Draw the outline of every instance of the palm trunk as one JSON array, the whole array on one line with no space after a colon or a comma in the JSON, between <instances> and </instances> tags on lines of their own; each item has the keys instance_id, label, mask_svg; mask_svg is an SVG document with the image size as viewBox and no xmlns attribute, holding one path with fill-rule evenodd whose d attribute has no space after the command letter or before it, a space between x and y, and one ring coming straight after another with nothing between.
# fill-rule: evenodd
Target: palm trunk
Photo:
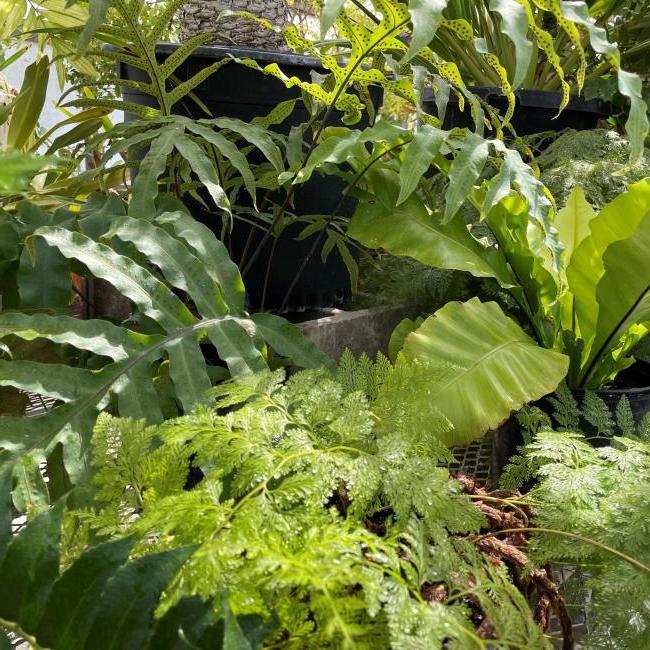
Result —
<instances>
[{"instance_id":1,"label":"palm trunk","mask_svg":"<svg viewBox=\"0 0 650 650\"><path fill-rule=\"evenodd\" d=\"M226 10L238 12L247 11L267 20L276 27L284 27L288 25L289 14L286 0L188 0L180 10L181 36L184 41L198 33L215 32L213 43L265 49L286 49L284 39L278 34L272 32L252 21L240 18L226 17L219 20L220 14Z\"/></svg>"}]
</instances>

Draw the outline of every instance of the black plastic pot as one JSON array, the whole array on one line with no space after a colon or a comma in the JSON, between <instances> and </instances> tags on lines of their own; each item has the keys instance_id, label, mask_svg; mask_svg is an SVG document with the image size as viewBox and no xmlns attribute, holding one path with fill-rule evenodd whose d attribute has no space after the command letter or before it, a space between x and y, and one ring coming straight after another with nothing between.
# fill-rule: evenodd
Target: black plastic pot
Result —
<instances>
[{"instance_id":1,"label":"black plastic pot","mask_svg":"<svg viewBox=\"0 0 650 650\"><path fill-rule=\"evenodd\" d=\"M650 364L643 361L638 361L632 366L618 375L615 386L594 391L596 395L604 401L612 413L622 397L626 396L629 401L635 421L638 425L646 413L650 412ZM516 452L519 445L523 444L523 438L521 429L514 415L493 433L492 475L495 480L499 477L508 461ZM582 420L580 429L594 446L603 446L607 444L607 439L597 438L597 432L590 423ZM545 412L551 415L554 410L545 398L536 404ZM573 390L573 396L580 405L585 397L585 390Z\"/></svg>"},{"instance_id":2,"label":"black plastic pot","mask_svg":"<svg viewBox=\"0 0 650 650\"><path fill-rule=\"evenodd\" d=\"M193 91L214 116L235 117L247 122L256 117L266 115L281 102L291 99L298 99L295 110L279 127L273 127L279 132L288 133L291 127L307 122L310 116L302 101L299 88L287 89L283 83L274 77L233 62L221 68ZM277 239L270 238L244 278L247 289L250 309L278 310L291 284L311 249L316 235L303 241L295 239L305 224L294 224L285 229ZM350 277L339 253L335 248L325 263L321 262L320 247L307 263L288 301L289 311L339 306L348 299L350 292ZM276 62L287 76L310 80L312 72L324 74L324 70L317 59L280 52L225 46L200 47L175 73L181 81L190 77L216 60L231 57L255 59L261 67ZM344 185L340 178L314 175L310 181L297 189L292 210L297 216L331 214L340 203ZM237 219L227 244L234 260L240 263L244 250L254 251L263 236L263 230ZM214 216L198 203L190 199L187 204L195 217L220 233L222 228ZM195 118L209 117L187 96L173 108L177 114ZM156 105L151 97L129 88L123 88L124 99L142 105ZM120 72L122 78L136 80L146 79L141 70L122 64ZM163 60L178 48L178 44L158 44L157 49L158 60ZM337 216L347 217L352 215L356 204L353 200L345 200ZM329 125L340 124L341 114L335 110L330 119ZM361 122L357 127L362 128L368 124Z\"/></svg>"},{"instance_id":3,"label":"black plastic pot","mask_svg":"<svg viewBox=\"0 0 650 650\"><path fill-rule=\"evenodd\" d=\"M520 89L515 92L517 102L515 112L511 122L517 134L521 136L531 135L548 131L558 132L568 128L579 130L595 129L600 119L605 118L609 115L606 103L598 99L588 101L578 96L572 96L568 105L558 117L558 112L562 99L562 93L551 91ZM465 111L461 111L457 98L453 93L449 100L443 125L445 129L458 128L474 128L469 107L465 105ZM470 87L471 91L482 98L490 105L500 110L504 115L508 105L507 98L502 95L500 88L492 87ZM424 97L424 110L432 114L438 114L433 94L430 90Z\"/></svg>"}]
</instances>

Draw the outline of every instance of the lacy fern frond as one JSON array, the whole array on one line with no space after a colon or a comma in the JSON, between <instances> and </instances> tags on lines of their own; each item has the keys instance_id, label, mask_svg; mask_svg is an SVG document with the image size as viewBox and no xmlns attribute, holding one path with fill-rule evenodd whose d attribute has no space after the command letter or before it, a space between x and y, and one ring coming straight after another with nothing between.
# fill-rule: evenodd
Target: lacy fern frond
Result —
<instances>
[{"instance_id":1,"label":"lacy fern frond","mask_svg":"<svg viewBox=\"0 0 650 650\"><path fill-rule=\"evenodd\" d=\"M226 383L213 391L216 402L176 420L150 427L139 421L100 417L93 442L95 498L91 510L69 514L64 553L71 558L94 539L133 537L135 562L190 546L194 548L167 583L155 614L164 620L191 598L210 603L217 614L275 622L265 640L274 647L436 648L452 641L458 649L476 648L476 632L465 600L472 594L495 631L493 647L507 649L527 635L530 648L547 648L543 636L504 570L492 567L486 556L454 537L480 531L486 522L459 482L451 480L432 444L438 422L431 420L428 441L408 434L400 417L384 420L373 412L376 406L388 409L381 385L376 401L340 382L335 371L320 370L297 373L285 382L281 370ZM204 477L191 491L182 489L190 462L200 467ZM379 359L379 367L399 385L408 373ZM431 588L444 583L449 599L433 599ZM347 356L342 365L369 364ZM71 524L80 521L76 539Z\"/></svg>"},{"instance_id":2,"label":"lacy fern frond","mask_svg":"<svg viewBox=\"0 0 650 650\"><path fill-rule=\"evenodd\" d=\"M616 407L615 413L616 417L616 424L623 435L629 437L635 436L637 432L634 416L629 400L626 395L623 395Z\"/></svg>"},{"instance_id":3,"label":"lacy fern frond","mask_svg":"<svg viewBox=\"0 0 650 650\"><path fill-rule=\"evenodd\" d=\"M540 562L551 560L584 567L579 576L583 593L591 594L584 603L589 624L589 634L585 642L587 647L611 647L642 650L650 644L650 617L646 606L650 595L650 545L646 523L649 506L650 448L647 443L627 438L614 437L611 446L593 449L581 436L542 432L527 450L540 464L540 481L532 494L535 502L535 525L568 534L538 534L533 539L533 557Z\"/></svg>"}]
</instances>

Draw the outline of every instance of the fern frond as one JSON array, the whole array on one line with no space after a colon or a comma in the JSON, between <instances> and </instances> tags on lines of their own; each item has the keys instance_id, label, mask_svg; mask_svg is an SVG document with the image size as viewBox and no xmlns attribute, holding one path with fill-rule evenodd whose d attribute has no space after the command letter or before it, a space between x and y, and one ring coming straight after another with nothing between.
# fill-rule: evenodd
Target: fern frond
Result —
<instances>
[{"instance_id":1,"label":"fern frond","mask_svg":"<svg viewBox=\"0 0 650 650\"><path fill-rule=\"evenodd\" d=\"M578 429L580 424L580 408L571 391L566 383L562 382L558 387L554 395L548 398L549 403L554 407L553 418L556 420L560 427L568 431L574 431Z\"/></svg>"},{"instance_id":2,"label":"fern frond","mask_svg":"<svg viewBox=\"0 0 650 650\"><path fill-rule=\"evenodd\" d=\"M622 435L632 437L636 435L636 424L629 400L626 395L623 395L617 404L615 412L616 418L616 423Z\"/></svg>"},{"instance_id":3,"label":"fern frond","mask_svg":"<svg viewBox=\"0 0 650 650\"><path fill-rule=\"evenodd\" d=\"M587 422L595 428L599 436L613 436L615 423L609 408L605 402L592 391L586 391L581 407L583 416Z\"/></svg>"}]
</instances>

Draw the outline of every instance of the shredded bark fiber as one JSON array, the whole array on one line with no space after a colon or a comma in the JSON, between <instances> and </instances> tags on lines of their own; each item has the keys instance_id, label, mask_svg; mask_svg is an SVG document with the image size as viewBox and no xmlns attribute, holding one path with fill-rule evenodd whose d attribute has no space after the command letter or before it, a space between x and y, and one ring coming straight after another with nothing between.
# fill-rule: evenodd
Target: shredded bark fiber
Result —
<instances>
[{"instance_id":1,"label":"shredded bark fiber","mask_svg":"<svg viewBox=\"0 0 650 650\"><path fill-rule=\"evenodd\" d=\"M528 600L534 604L533 609L534 619L544 632L548 632L553 612L557 617L562 635L562 650L572 650L575 645L571 620L558 586L554 581L551 567L537 568L532 565L525 551L528 542L529 534L524 530L520 533L505 533L499 536L499 532L518 528L525 529L529 526L528 520L530 513L528 506L508 502L510 499L519 500L522 496L518 491L504 490L489 491L484 487L480 486L473 478L462 475L455 478L463 485L465 493L477 498L475 504L477 508L487 519L488 527L482 534L470 538L482 552L486 554L495 565L505 565L513 577L513 581ZM484 615L477 628L478 635L487 640L494 639L494 627ZM476 603L469 602L475 609Z\"/></svg>"}]
</instances>

